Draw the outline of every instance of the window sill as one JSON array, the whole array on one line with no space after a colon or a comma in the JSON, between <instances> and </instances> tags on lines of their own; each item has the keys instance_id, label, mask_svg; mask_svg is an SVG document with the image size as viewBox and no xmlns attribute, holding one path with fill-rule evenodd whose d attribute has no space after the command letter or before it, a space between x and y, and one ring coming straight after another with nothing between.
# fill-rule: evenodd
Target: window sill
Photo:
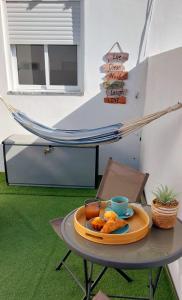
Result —
<instances>
[{"instance_id":1,"label":"window sill","mask_svg":"<svg viewBox=\"0 0 182 300\"><path fill-rule=\"evenodd\" d=\"M80 91L65 92L61 91L35 91L31 90L33 91L8 91L7 94L10 95L33 95L31 96L38 95L45 95L50 96L48 95L53 96L51 95L60 96L83 96L84 94L84 92Z\"/></svg>"}]
</instances>

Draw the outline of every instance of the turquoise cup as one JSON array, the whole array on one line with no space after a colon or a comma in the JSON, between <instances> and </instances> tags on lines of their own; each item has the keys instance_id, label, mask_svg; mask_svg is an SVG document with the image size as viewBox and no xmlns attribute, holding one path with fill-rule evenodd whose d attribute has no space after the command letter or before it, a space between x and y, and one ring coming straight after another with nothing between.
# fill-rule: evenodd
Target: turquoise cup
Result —
<instances>
[{"instance_id":1,"label":"turquoise cup","mask_svg":"<svg viewBox=\"0 0 182 300\"><path fill-rule=\"evenodd\" d=\"M120 215L125 215L127 211L128 207L128 198L123 196L115 196L117 197L112 197L108 202L108 206L115 212L119 215L122 216Z\"/></svg>"}]
</instances>

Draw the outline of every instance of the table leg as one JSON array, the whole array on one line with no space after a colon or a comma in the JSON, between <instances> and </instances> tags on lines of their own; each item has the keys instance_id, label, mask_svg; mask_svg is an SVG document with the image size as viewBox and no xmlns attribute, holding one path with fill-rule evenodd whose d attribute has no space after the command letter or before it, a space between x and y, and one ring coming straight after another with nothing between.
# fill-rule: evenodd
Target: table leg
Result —
<instances>
[{"instance_id":1,"label":"table leg","mask_svg":"<svg viewBox=\"0 0 182 300\"><path fill-rule=\"evenodd\" d=\"M104 267L101 272L100 272L98 276L92 284L91 289L91 291L94 289L101 279L105 273L108 268L106 267Z\"/></svg>"},{"instance_id":2,"label":"table leg","mask_svg":"<svg viewBox=\"0 0 182 300\"><path fill-rule=\"evenodd\" d=\"M152 269L149 271L149 299L152 300L154 299L154 291L153 282Z\"/></svg>"},{"instance_id":3,"label":"table leg","mask_svg":"<svg viewBox=\"0 0 182 300\"><path fill-rule=\"evenodd\" d=\"M82 290L85 294L85 288L84 287L77 277L70 269L63 261L62 263L63 265L68 272L72 277L77 284Z\"/></svg>"},{"instance_id":4,"label":"table leg","mask_svg":"<svg viewBox=\"0 0 182 300\"><path fill-rule=\"evenodd\" d=\"M73 279L82 290L84 292L85 292L85 288L84 287L80 281L77 277L66 264L65 262L71 253L73 251L69 250L68 251L59 264L56 268L56 271L59 271L62 267L63 265L65 269L66 269Z\"/></svg>"},{"instance_id":5,"label":"table leg","mask_svg":"<svg viewBox=\"0 0 182 300\"><path fill-rule=\"evenodd\" d=\"M91 299L86 297L89 297L94 294L92 294L93 289L95 288L105 273L107 271L108 267L104 267L101 271L98 276L93 283L92 278L92 274L93 266L91 265L90 277L89 275L88 277L88 270L87 263L85 260L84 265L85 273L86 291L86 296L82 299L84 300ZM133 281L126 273L121 270L117 269L116 270L117 272L129 282ZM131 299L130 297L126 297L127 299ZM145 298L140 298L143 299L147 299Z\"/></svg>"},{"instance_id":6,"label":"table leg","mask_svg":"<svg viewBox=\"0 0 182 300\"><path fill-rule=\"evenodd\" d=\"M117 268L115 268L115 269L126 281L131 282L133 281L125 272Z\"/></svg>"},{"instance_id":7,"label":"table leg","mask_svg":"<svg viewBox=\"0 0 182 300\"><path fill-rule=\"evenodd\" d=\"M85 292L87 296L88 290L88 269L87 262L84 258L83 262L84 268L85 285Z\"/></svg>"},{"instance_id":8,"label":"table leg","mask_svg":"<svg viewBox=\"0 0 182 300\"><path fill-rule=\"evenodd\" d=\"M84 268L85 282L85 298L84 296L83 300L90 300L91 294L92 286L93 280L92 282L93 268L93 263L91 263L90 270L89 276L88 274L88 265L86 260L83 260L84 264Z\"/></svg>"},{"instance_id":9,"label":"table leg","mask_svg":"<svg viewBox=\"0 0 182 300\"><path fill-rule=\"evenodd\" d=\"M87 294L88 292L86 300L90 300L91 292L92 281L93 267L93 263L91 263L90 274L89 275L88 286L88 290Z\"/></svg>"},{"instance_id":10,"label":"table leg","mask_svg":"<svg viewBox=\"0 0 182 300\"><path fill-rule=\"evenodd\" d=\"M159 267L159 268L156 275L155 279L153 279L152 270L152 268L149 272L149 298L150 300L154 300L154 297L156 290L157 289L160 278L163 268L164 267Z\"/></svg>"},{"instance_id":11,"label":"table leg","mask_svg":"<svg viewBox=\"0 0 182 300\"><path fill-rule=\"evenodd\" d=\"M63 262L65 262L67 258L68 258L71 253L71 250L68 250L68 251L64 257L61 261L59 265L56 267L56 269L58 272L61 268L63 264Z\"/></svg>"},{"instance_id":12,"label":"table leg","mask_svg":"<svg viewBox=\"0 0 182 300\"><path fill-rule=\"evenodd\" d=\"M147 297L135 296L115 295L108 295L109 298L131 299L146 300L154 300L155 293L158 286L158 285L163 267L159 267L159 268L156 275L153 279L152 268L149 272L149 296ZM93 290L99 282L108 268L104 267L98 276L95 281L92 281L93 267L93 263L91 263L90 273L88 275L88 267L87 262L88 261L84 260L84 264L85 282L85 288L86 292L85 297L81 300L90 300L90 297L94 295L94 293L92 293ZM116 268L115 270L121 275L129 282L133 280L121 270Z\"/></svg>"},{"instance_id":13,"label":"table leg","mask_svg":"<svg viewBox=\"0 0 182 300\"><path fill-rule=\"evenodd\" d=\"M163 268L164 267L159 267L155 280L153 286L154 290L154 294L155 296L156 289L157 289L160 278Z\"/></svg>"}]
</instances>

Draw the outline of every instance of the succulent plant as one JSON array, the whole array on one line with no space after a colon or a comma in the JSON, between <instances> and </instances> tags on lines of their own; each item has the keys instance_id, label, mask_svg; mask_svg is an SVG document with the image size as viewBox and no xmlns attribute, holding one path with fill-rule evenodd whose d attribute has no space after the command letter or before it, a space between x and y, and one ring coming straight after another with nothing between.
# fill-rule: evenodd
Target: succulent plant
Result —
<instances>
[{"instance_id":1,"label":"succulent plant","mask_svg":"<svg viewBox=\"0 0 182 300\"><path fill-rule=\"evenodd\" d=\"M157 202L164 204L168 204L174 201L175 201L175 199L177 195L174 191L173 189L169 189L168 186L165 185L165 186L162 185L156 189L157 190L152 193L155 195Z\"/></svg>"}]
</instances>

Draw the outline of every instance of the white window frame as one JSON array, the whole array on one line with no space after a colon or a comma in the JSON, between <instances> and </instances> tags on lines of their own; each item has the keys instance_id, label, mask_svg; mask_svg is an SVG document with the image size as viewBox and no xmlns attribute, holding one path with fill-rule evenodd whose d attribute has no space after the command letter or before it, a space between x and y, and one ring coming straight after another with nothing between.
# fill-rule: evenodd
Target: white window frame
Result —
<instances>
[{"instance_id":1,"label":"white window frame","mask_svg":"<svg viewBox=\"0 0 182 300\"><path fill-rule=\"evenodd\" d=\"M44 56L45 70L45 74L46 84L44 85L29 85L19 84L18 75L18 67L16 51L16 45L10 45L11 54L12 66L12 76L13 80L12 85L13 91L18 92L18 91L23 92L44 92L42 91L49 92L59 92L64 94L69 93L75 93L82 92L82 88L81 67L81 46L79 45L74 45L77 46L77 85L72 86L62 85L50 85L50 72L48 52L48 45L43 45L44 49Z\"/></svg>"}]
</instances>

